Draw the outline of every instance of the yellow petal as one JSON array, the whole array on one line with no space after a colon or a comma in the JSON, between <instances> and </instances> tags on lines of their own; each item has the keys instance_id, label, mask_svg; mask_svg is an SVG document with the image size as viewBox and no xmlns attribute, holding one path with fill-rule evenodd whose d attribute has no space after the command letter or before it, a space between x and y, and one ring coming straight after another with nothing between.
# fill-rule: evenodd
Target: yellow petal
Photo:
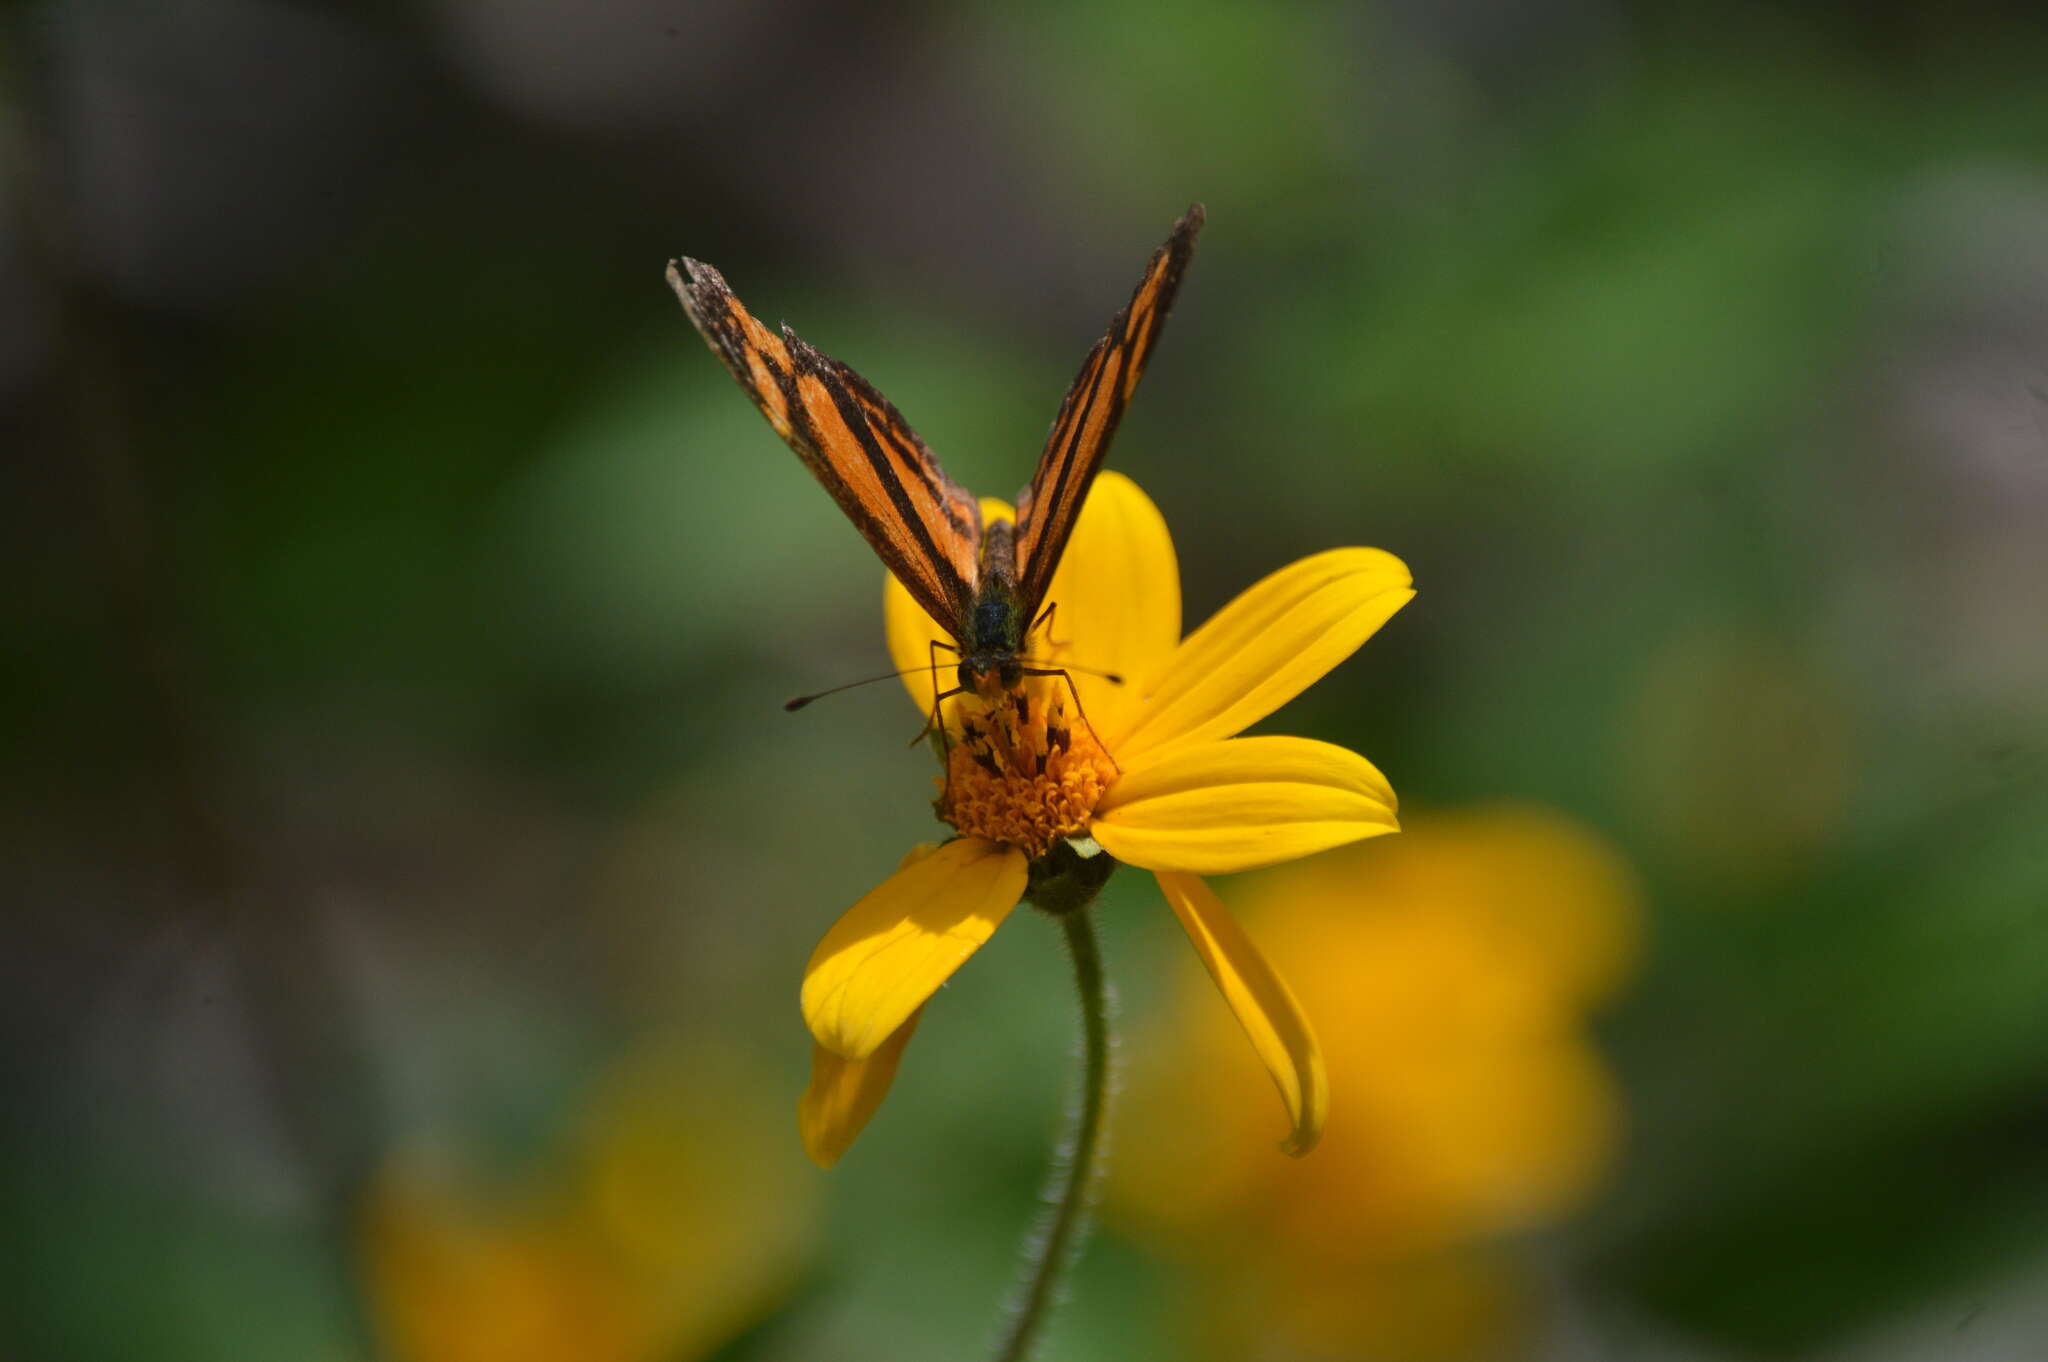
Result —
<instances>
[{"instance_id":1,"label":"yellow petal","mask_svg":"<svg viewBox=\"0 0 2048 1362\"><path fill-rule=\"evenodd\" d=\"M1091 823L1091 836L1117 860L1155 871L1175 870L1204 874L1230 873L1286 861L1371 836L1398 830L1395 795L1382 774L1360 755L1336 745L1303 738L1263 736L1179 746L1141 766L1126 769L1109 790Z\"/></svg>"},{"instance_id":2,"label":"yellow petal","mask_svg":"<svg viewBox=\"0 0 2048 1362\"><path fill-rule=\"evenodd\" d=\"M801 995L802 1011L815 1040L838 1055L857 1060L869 1058L995 930L1019 901L1026 885L1026 861L1021 851L977 838L960 838L896 872L847 911L822 938L807 967Z\"/></svg>"},{"instance_id":3,"label":"yellow petal","mask_svg":"<svg viewBox=\"0 0 2048 1362\"><path fill-rule=\"evenodd\" d=\"M1347 548L1316 554L1268 576L1236 598L1181 644L1114 753L1125 764L1181 744L1225 739L1271 713L1349 656L1413 595L1409 571L1399 559L1377 549Z\"/></svg>"},{"instance_id":4,"label":"yellow petal","mask_svg":"<svg viewBox=\"0 0 2048 1362\"><path fill-rule=\"evenodd\" d=\"M935 693L954 688L959 654L948 628L930 617L891 573L884 573L884 618L887 643L895 668L904 673L903 681L920 714L930 717ZM1014 521L1015 514L1009 504L994 498L980 499L984 525L998 519Z\"/></svg>"},{"instance_id":5,"label":"yellow petal","mask_svg":"<svg viewBox=\"0 0 2048 1362\"><path fill-rule=\"evenodd\" d=\"M849 1060L814 1042L811 1080L799 1103L799 1129L808 1156L823 1169L834 1165L875 1113L890 1088L908 1042L922 1015L921 1007L865 1060Z\"/></svg>"},{"instance_id":6,"label":"yellow petal","mask_svg":"<svg viewBox=\"0 0 2048 1362\"><path fill-rule=\"evenodd\" d=\"M1166 523L1154 503L1128 477L1105 471L1095 481L1047 591L1053 617L1029 644L1030 657L1055 665L1116 674L1122 684L1079 671L1070 672L1089 722L1101 740L1112 747L1138 713L1140 699L1162 672L1180 640L1181 604L1177 559Z\"/></svg>"},{"instance_id":7,"label":"yellow petal","mask_svg":"<svg viewBox=\"0 0 2048 1362\"><path fill-rule=\"evenodd\" d=\"M1328 1081L1322 1055L1311 1026L1290 989L1272 969L1207 884L1196 875L1158 871L1156 879L1207 970L1275 1082L1293 1126L1281 1149L1296 1158L1308 1152L1319 1141L1328 1112Z\"/></svg>"}]
</instances>

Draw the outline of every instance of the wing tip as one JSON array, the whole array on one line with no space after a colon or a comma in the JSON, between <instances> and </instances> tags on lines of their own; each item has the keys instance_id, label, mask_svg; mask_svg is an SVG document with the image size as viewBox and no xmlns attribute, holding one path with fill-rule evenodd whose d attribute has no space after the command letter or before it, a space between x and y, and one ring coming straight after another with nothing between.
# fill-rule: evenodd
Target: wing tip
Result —
<instances>
[{"instance_id":1,"label":"wing tip","mask_svg":"<svg viewBox=\"0 0 2048 1362\"><path fill-rule=\"evenodd\" d=\"M1184 214L1176 221L1166 243L1161 247L1159 255L1174 257L1183 264L1191 255L1195 243L1206 223L1206 207L1200 200L1192 202Z\"/></svg>"},{"instance_id":2,"label":"wing tip","mask_svg":"<svg viewBox=\"0 0 2048 1362\"><path fill-rule=\"evenodd\" d=\"M712 304L719 300L732 298L732 292L721 274L714 268L700 261L680 256L669 260L665 273L666 280L691 318L700 322L709 316Z\"/></svg>"}]
</instances>

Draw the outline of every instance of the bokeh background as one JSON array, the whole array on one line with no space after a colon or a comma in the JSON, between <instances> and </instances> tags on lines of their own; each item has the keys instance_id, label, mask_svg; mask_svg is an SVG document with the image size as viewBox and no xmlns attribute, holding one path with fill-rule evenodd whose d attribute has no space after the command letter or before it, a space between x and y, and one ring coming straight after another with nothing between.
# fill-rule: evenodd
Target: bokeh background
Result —
<instances>
[{"instance_id":1,"label":"bokeh background","mask_svg":"<svg viewBox=\"0 0 2048 1362\"><path fill-rule=\"evenodd\" d=\"M1063 1359L2041 1359L2048 1349L2048 38L2027 5L1386 4L940 5L86 0L6 8L0 117L0 738L2 1355L27 1359L751 1362L972 1357L990 1336L1065 1101L1075 1021L1055 931L1020 915L934 1004L882 1115L830 1175L803 1162L793 1118L809 1055L795 989L812 942L934 824L914 712L886 685L785 716L781 699L885 668L874 561L689 330L660 276L674 253L715 261L765 319L788 321L886 390L969 487L1006 496L1024 479L1066 381L1176 215L1201 197L1211 222L1167 337L1112 458L1162 505L1182 553L1190 624L1261 574L1317 548L1372 543L1410 563L1421 595L1356 657L1265 727L1349 743L1389 772L1413 831L1293 872L1220 885L1317 1012L1338 1081L1329 1148L1299 1165L1278 1155L1279 1108L1143 875L1113 880L1103 917L1122 999L1126 1098L1099 1232L1044 1354Z\"/></svg>"}]
</instances>

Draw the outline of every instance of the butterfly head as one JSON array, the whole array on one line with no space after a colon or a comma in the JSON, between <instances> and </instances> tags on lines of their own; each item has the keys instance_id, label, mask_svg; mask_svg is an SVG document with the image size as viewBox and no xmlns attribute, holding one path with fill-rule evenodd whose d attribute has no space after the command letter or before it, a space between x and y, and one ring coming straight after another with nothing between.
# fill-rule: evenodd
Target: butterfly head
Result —
<instances>
[{"instance_id":1,"label":"butterfly head","mask_svg":"<svg viewBox=\"0 0 2048 1362\"><path fill-rule=\"evenodd\" d=\"M971 655L963 657L958 667L958 682L962 690L990 699L1004 692L1013 691L1022 683L1024 673L1022 664L1014 653L989 655Z\"/></svg>"}]
</instances>

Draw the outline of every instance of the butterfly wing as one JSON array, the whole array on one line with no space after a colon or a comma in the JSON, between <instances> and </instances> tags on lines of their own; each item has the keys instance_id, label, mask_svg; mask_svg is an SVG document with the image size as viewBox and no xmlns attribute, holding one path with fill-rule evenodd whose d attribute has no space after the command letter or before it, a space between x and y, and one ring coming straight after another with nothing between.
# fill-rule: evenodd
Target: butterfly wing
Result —
<instances>
[{"instance_id":1,"label":"butterfly wing","mask_svg":"<svg viewBox=\"0 0 2048 1362\"><path fill-rule=\"evenodd\" d=\"M1128 305L1111 322L1107 331L1089 353L1061 405L1029 487L1019 495L1016 554L1019 594L1027 620L1035 618L1090 484L1102 464L1123 413L1161 331L1204 221L1204 209L1198 202L1176 224L1167 241L1155 251Z\"/></svg>"},{"instance_id":2,"label":"butterfly wing","mask_svg":"<svg viewBox=\"0 0 2048 1362\"><path fill-rule=\"evenodd\" d=\"M716 270L691 259L672 261L666 275L693 324L779 434L801 458L903 586L938 623L959 636L974 601L980 533L979 503L943 473L932 453L896 409L852 369L817 350L785 327L779 336L749 314Z\"/></svg>"}]
</instances>

